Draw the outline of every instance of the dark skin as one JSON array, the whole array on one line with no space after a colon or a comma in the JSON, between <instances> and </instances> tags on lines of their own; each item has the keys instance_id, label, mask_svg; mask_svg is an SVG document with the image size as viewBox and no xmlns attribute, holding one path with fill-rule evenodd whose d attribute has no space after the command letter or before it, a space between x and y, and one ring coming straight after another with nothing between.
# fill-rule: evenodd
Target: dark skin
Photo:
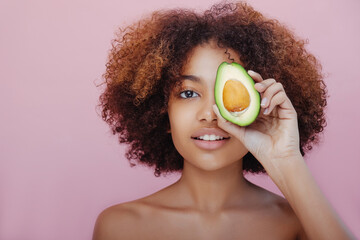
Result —
<instances>
[{"instance_id":1,"label":"dark skin","mask_svg":"<svg viewBox=\"0 0 360 240\"><path fill-rule=\"evenodd\" d=\"M182 198L176 197L177 188L176 184L145 198L131 202L114 206L106 210L100 215L95 232L94 239L180 239L230 239L275 239L279 240L284 239L307 239L303 231L300 223L290 206L285 199L252 184L248 183L247 201L240 202L245 199L239 199L239 203L219 211L213 212L201 211L189 205L185 204Z\"/></svg>"},{"instance_id":2,"label":"dark skin","mask_svg":"<svg viewBox=\"0 0 360 240\"><path fill-rule=\"evenodd\" d=\"M174 89L169 101L168 110L171 129L169 130L176 148L185 160L181 178L174 184L158 192L144 198L110 207L100 214L95 227L93 240L130 239L310 239L351 239L351 235L343 225L320 191L307 168L299 151L299 139L296 113L282 86L273 79L262 79L258 73L248 71L256 83L255 88L266 101L262 102L262 110L256 122L248 127L239 127L223 119L214 105L214 83L217 67L221 62L229 60L224 50L216 46L213 41L193 48L182 74L184 78L182 85L179 89ZM262 164L270 177L283 193L286 199L252 184L244 178L242 168L242 158L249 150ZM205 134L224 137L214 145L200 141L193 138ZM241 64L240 57L230 48L229 53L235 57L235 61Z\"/></svg>"}]
</instances>

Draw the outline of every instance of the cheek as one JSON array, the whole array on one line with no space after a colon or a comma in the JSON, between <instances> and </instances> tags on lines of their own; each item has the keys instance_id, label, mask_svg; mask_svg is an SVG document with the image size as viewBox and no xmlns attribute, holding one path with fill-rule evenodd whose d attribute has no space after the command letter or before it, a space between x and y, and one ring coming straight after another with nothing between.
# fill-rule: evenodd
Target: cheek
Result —
<instances>
[{"instance_id":1,"label":"cheek","mask_svg":"<svg viewBox=\"0 0 360 240\"><path fill-rule=\"evenodd\" d=\"M234 140L230 146L229 144L229 151L230 155L234 156L236 158L240 159L248 153L248 151L245 146L241 143L241 141L237 139L232 139Z\"/></svg>"},{"instance_id":2,"label":"cheek","mask_svg":"<svg viewBox=\"0 0 360 240\"><path fill-rule=\"evenodd\" d=\"M240 154L240 155L245 152L244 156L248 151L244 145L240 140L233 136L232 135L231 143L228 147L232 149L234 153Z\"/></svg>"},{"instance_id":3,"label":"cheek","mask_svg":"<svg viewBox=\"0 0 360 240\"><path fill-rule=\"evenodd\" d=\"M170 127L170 131L173 143L178 152L185 158L186 153L192 150L189 144L191 144L191 135L196 127L196 122L194 116L194 110L190 108L189 104L185 105L186 104L172 104L168 112L169 116Z\"/></svg>"},{"instance_id":4,"label":"cheek","mask_svg":"<svg viewBox=\"0 0 360 240\"><path fill-rule=\"evenodd\" d=\"M169 113L170 130L174 144L177 145L181 138L181 135L184 135L184 133L186 130L186 123L188 122L186 118L185 114L182 113L179 108L175 105L174 104L170 110L169 109L168 115Z\"/></svg>"},{"instance_id":5,"label":"cheek","mask_svg":"<svg viewBox=\"0 0 360 240\"><path fill-rule=\"evenodd\" d=\"M170 123L171 131L184 132L189 131L191 127L191 124L194 124L194 111L187 106L183 104L174 104L170 110L169 111L169 119Z\"/></svg>"}]
</instances>

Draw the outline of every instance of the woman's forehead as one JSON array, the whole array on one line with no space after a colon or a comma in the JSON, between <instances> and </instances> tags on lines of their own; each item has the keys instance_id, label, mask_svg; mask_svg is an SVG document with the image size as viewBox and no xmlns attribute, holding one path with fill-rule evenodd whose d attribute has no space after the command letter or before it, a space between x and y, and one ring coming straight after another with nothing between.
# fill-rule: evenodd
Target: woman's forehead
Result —
<instances>
[{"instance_id":1,"label":"woman's forehead","mask_svg":"<svg viewBox=\"0 0 360 240\"><path fill-rule=\"evenodd\" d=\"M201 78L201 75L205 75L202 77L209 77L209 75L216 75L217 69L219 65L223 62L229 62L227 63L236 62L243 65L240 59L239 55L235 50L228 48L219 47L216 43L210 42L208 43L199 45L193 48L190 52L187 59L184 64L182 70L181 75L193 75L197 76Z\"/></svg>"}]
</instances>

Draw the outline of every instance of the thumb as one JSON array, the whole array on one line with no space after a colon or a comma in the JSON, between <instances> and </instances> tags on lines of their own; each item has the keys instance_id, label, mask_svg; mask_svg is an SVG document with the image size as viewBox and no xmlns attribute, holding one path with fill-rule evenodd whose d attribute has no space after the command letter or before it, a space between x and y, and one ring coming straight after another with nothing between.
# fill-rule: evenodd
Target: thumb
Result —
<instances>
[{"instance_id":1,"label":"thumb","mask_svg":"<svg viewBox=\"0 0 360 240\"><path fill-rule=\"evenodd\" d=\"M217 123L220 128L237 138L243 143L244 143L244 137L245 129L226 120L222 117L216 104L213 105L213 110L217 116Z\"/></svg>"}]
</instances>

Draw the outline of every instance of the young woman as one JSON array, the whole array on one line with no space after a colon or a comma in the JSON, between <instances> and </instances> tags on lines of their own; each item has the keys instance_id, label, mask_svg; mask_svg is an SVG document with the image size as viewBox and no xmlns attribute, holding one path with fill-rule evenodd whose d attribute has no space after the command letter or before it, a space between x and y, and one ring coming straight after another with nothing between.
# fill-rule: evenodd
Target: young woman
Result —
<instances>
[{"instance_id":1,"label":"young woman","mask_svg":"<svg viewBox=\"0 0 360 240\"><path fill-rule=\"evenodd\" d=\"M94 232L94 240L121 239L352 239L351 235L322 194L312 177L302 157L316 141L325 124L324 109L326 105L326 92L318 61L304 49L304 41L297 39L283 26L276 21L267 19L245 3L215 5L202 15L186 10L161 11L123 30L114 42L105 74L106 88L100 99L104 118L118 136L121 143L128 143L130 147L126 157L134 164L138 162L155 167L155 176L181 170L181 178L175 183L147 197L113 206L102 212L98 218ZM246 68L256 83L255 88L261 95L261 112L256 121L248 127L240 127L224 120L219 113L214 100L214 84L218 66L223 62L237 62ZM274 194L251 183L244 178L243 172L267 173L283 193L286 199Z\"/></svg>"}]
</instances>

